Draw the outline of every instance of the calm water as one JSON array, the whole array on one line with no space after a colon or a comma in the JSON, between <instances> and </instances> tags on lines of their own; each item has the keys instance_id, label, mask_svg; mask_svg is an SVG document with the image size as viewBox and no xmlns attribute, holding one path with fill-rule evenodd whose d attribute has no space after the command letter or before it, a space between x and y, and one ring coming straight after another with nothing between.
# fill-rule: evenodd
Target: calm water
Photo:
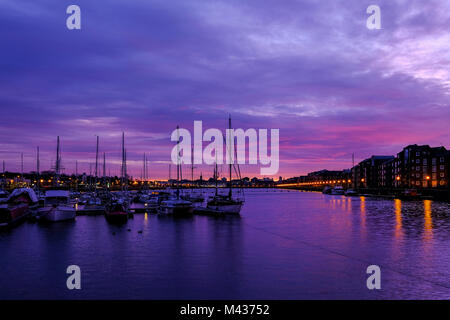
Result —
<instances>
[{"instance_id":1,"label":"calm water","mask_svg":"<svg viewBox=\"0 0 450 320\"><path fill-rule=\"evenodd\" d=\"M103 217L80 216L73 222L46 224L25 223L12 230L0 232L0 299L283 299L336 299L450 298L450 204L427 201L410 202L359 197L351 198L293 191L249 190L246 194L246 202L241 217L214 218L203 216L181 219L138 214L123 227L108 225ZM366 267L372 264L380 265L382 272L382 290L372 292L366 288ZM65 269L72 264L80 265L82 275L82 290L67 290Z\"/></svg>"}]
</instances>

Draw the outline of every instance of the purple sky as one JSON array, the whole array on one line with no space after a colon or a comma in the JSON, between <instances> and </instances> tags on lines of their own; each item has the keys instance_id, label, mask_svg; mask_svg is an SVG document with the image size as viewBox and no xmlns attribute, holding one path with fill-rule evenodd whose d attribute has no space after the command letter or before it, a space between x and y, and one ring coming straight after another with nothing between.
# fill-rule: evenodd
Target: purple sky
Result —
<instances>
[{"instance_id":1,"label":"purple sky","mask_svg":"<svg viewBox=\"0 0 450 320\"><path fill-rule=\"evenodd\" d=\"M95 135L100 135L100 150L107 153L108 169L113 174L119 174L121 132L125 130L130 174L140 176L143 151L149 154L151 178L167 178L171 147L170 135L176 124L191 130L194 120L202 120L205 128L225 128L229 112L236 128L280 128L280 170L278 176L294 176L325 168L338 169L350 167L352 152L358 161L375 154L394 154L410 143L450 146L449 120L450 52L450 1L409 1L348 0L344 1L226 0L222 1L158 0L57 1L53 0L3 0L0 4L0 160L6 160L6 170L20 170L20 152L24 153L25 171L35 170L35 146L41 147L41 170L47 170L55 159L56 135L61 136L63 165L71 173L78 159L80 172L89 172L89 164L95 160ZM66 7L71 4L80 5L82 12L82 30L71 31L66 28ZM366 9L371 3L381 6L382 30L368 30ZM243 166L244 173L250 176L259 175L259 166ZM213 168L204 166L197 169L196 174L211 175Z\"/></svg>"}]
</instances>

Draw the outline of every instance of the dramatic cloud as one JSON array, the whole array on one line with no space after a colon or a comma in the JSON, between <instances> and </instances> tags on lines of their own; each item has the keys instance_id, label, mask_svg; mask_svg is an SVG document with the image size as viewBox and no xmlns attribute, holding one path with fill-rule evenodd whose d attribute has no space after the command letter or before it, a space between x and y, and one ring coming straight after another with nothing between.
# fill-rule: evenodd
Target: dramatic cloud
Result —
<instances>
[{"instance_id":1,"label":"dramatic cloud","mask_svg":"<svg viewBox=\"0 0 450 320\"><path fill-rule=\"evenodd\" d=\"M82 30L67 30L65 22L68 2L52 0L3 0L0 4L0 36L2 43L0 54L0 160L5 159L8 170L18 170L21 151L25 156L25 170L33 170L36 145L41 147L43 169L49 168L55 157L56 136L61 135L65 172L72 172L77 159L81 170L87 172L95 157L95 136L100 135L101 151L106 153L111 173L119 174L121 132L125 130L130 172L136 176L140 175L142 153L149 153L151 178L167 178L171 147L170 134L177 125L192 129L194 120L203 120L205 127L225 128L228 114L232 115L234 126L244 128L280 128L280 176L290 176L324 168L339 169L351 166L351 154L355 153L357 161L375 154L395 154L405 145L413 143L450 146L449 122L450 58L450 4L442 1L376 1L381 8L382 30L366 29L366 9L374 1L284 1L228 0L218 1L194 0L148 1L141 0L75 1L82 11ZM259 174L259 167L244 166L244 173L252 176ZM200 166L196 172L211 175L212 168Z\"/></svg>"}]
</instances>

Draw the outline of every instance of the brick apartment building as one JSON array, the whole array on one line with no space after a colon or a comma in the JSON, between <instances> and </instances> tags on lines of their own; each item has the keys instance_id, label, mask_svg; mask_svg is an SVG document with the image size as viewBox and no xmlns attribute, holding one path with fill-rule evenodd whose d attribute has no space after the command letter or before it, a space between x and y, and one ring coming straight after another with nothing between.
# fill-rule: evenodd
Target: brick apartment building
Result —
<instances>
[{"instance_id":1,"label":"brick apartment building","mask_svg":"<svg viewBox=\"0 0 450 320\"><path fill-rule=\"evenodd\" d=\"M355 188L449 188L449 182L450 152L444 147L431 147L427 145L420 145L414 144L406 147L395 156L373 156L362 161L352 169L353 177L353 184Z\"/></svg>"}]
</instances>

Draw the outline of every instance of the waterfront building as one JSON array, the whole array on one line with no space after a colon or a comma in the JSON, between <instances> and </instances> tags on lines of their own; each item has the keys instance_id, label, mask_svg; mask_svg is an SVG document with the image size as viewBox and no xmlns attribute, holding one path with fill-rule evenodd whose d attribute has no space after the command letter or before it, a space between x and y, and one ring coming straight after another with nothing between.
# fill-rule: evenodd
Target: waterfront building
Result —
<instances>
[{"instance_id":1,"label":"waterfront building","mask_svg":"<svg viewBox=\"0 0 450 320\"><path fill-rule=\"evenodd\" d=\"M380 171L380 166L386 162L394 160L394 156L375 156L375 155L371 157L362 161L356 166L352 170L354 173L354 187L359 188L377 188L381 187L381 180L387 180L387 176L383 178L379 176L383 173Z\"/></svg>"},{"instance_id":2,"label":"waterfront building","mask_svg":"<svg viewBox=\"0 0 450 320\"><path fill-rule=\"evenodd\" d=\"M420 145L414 144L406 147L400 152L397 155L395 171L396 187L423 188L443 188L448 187L449 159L449 152L443 147L435 147L433 148L428 145Z\"/></svg>"}]
</instances>

